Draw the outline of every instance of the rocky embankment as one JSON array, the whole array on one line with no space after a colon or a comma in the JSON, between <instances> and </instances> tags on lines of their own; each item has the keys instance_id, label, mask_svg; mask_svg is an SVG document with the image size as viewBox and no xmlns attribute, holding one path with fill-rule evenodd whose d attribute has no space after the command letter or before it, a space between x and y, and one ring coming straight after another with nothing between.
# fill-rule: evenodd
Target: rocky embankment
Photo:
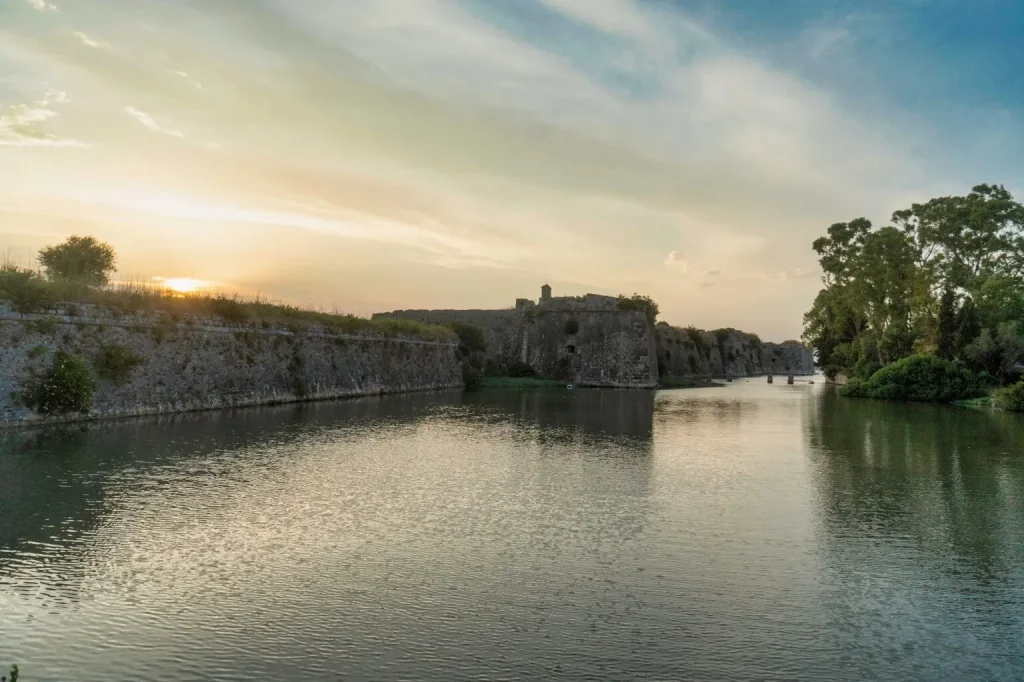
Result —
<instances>
[{"instance_id":1,"label":"rocky embankment","mask_svg":"<svg viewBox=\"0 0 1024 682\"><path fill-rule=\"evenodd\" d=\"M456 356L457 343L450 339L399 337L373 333L337 334L315 326L301 329L268 328L255 324L228 325L222 320L187 317L174 321L166 315L125 315L109 310L79 306L73 307L75 314L19 315L0 303L0 426L155 414L458 387L462 385L461 367ZM96 381L85 411L76 410L63 414L41 414L25 406L24 387L53 369L57 355L77 357Z\"/></svg>"}]
</instances>

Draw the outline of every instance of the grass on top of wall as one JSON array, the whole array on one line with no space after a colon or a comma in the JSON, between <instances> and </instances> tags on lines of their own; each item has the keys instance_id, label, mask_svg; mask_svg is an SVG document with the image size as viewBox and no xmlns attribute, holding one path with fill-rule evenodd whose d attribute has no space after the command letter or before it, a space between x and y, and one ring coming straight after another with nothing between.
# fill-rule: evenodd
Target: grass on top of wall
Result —
<instances>
[{"instance_id":1,"label":"grass on top of wall","mask_svg":"<svg viewBox=\"0 0 1024 682\"><path fill-rule=\"evenodd\" d=\"M438 340L456 340L455 334L450 328L407 320L395 319L373 320L348 314L331 313L271 302L258 296L248 297L199 292L183 294L141 283L118 283L99 288L48 279L36 271L9 264L0 264L0 300L7 301L16 313L44 313L62 308L66 314L75 315L75 304L98 306L115 314L164 314L170 316L172 322L184 321L188 318L218 318L229 324L268 328L285 327L294 331L301 328L322 327L327 333L377 333L387 336L420 337Z\"/></svg>"}]
</instances>

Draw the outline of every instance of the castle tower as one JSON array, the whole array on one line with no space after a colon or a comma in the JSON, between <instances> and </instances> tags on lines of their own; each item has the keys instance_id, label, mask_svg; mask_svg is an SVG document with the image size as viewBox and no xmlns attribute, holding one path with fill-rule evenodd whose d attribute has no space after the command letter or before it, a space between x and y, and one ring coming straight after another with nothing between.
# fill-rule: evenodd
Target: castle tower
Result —
<instances>
[{"instance_id":1,"label":"castle tower","mask_svg":"<svg viewBox=\"0 0 1024 682\"><path fill-rule=\"evenodd\" d=\"M541 287L541 301L551 300L552 289L547 283Z\"/></svg>"}]
</instances>

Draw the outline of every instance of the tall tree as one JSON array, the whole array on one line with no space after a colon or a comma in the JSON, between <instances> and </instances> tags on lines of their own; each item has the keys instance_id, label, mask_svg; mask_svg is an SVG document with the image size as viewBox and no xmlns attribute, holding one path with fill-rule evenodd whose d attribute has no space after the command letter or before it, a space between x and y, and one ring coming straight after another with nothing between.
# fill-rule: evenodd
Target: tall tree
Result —
<instances>
[{"instance_id":1,"label":"tall tree","mask_svg":"<svg viewBox=\"0 0 1024 682\"><path fill-rule=\"evenodd\" d=\"M952 289L948 287L944 290L940 303L938 322L937 355L945 360L953 359L956 353L956 333L957 329L956 318L956 296Z\"/></svg>"}]
</instances>

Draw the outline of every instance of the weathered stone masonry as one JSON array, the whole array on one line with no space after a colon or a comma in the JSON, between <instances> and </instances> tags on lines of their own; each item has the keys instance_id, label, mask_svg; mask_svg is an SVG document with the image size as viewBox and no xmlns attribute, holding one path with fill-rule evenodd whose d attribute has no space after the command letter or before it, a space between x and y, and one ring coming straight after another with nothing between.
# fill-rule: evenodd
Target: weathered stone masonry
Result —
<instances>
[{"instance_id":1,"label":"weathered stone masonry","mask_svg":"<svg viewBox=\"0 0 1024 682\"><path fill-rule=\"evenodd\" d=\"M488 359L505 367L513 363L526 363L543 375L555 375L568 368L572 382L580 386L607 387L653 388L658 382L657 361L653 331L643 312L619 310L617 298L591 294L581 297L550 297L550 287L544 287L539 303L519 298L514 309L498 310L404 310L378 314L374 318L401 318L442 325L457 320L471 323L483 329L488 345Z\"/></svg>"},{"instance_id":2,"label":"weathered stone masonry","mask_svg":"<svg viewBox=\"0 0 1024 682\"><path fill-rule=\"evenodd\" d=\"M19 316L0 306L0 426L72 419L149 415L219 408L460 387L462 379L454 341L387 337L369 334L333 334L313 329L297 331L222 326L217 320L192 320L190 324L169 324L149 315L115 319L93 309L85 316ZM122 387L100 381L89 414L55 418L39 417L11 399L22 376L50 365L53 353L60 350L96 359L104 345L122 345L146 359Z\"/></svg>"},{"instance_id":3,"label":"weathered stone masonry","mask_svg":"<svg viewBox=\"0 0 1024 682\"><path fill-rule=\"evenodd\" d=\"M489 360L506 366L513 362L527 363L542 374L555 375L561 362L571 362L573 381L579 385L648 388L656 386L660 377L699 377L704 379L779 374L809 375L814 373L813 355L806 346L793 342L780 344L763 342L754 335L732 330L717 334L694 329L681 329L660 323L652 330L643 312L619 310L617 298L591 294L581 297L552 297L550 287L544 285L539 302L517 298L515 308L500 310L404 310L378 314L374 318L398 318L438 324L465 321L482 328L487 339ZM578 324L578 331L569 335L566 326L572 319Z\"/></svg>"}]
</instances>

